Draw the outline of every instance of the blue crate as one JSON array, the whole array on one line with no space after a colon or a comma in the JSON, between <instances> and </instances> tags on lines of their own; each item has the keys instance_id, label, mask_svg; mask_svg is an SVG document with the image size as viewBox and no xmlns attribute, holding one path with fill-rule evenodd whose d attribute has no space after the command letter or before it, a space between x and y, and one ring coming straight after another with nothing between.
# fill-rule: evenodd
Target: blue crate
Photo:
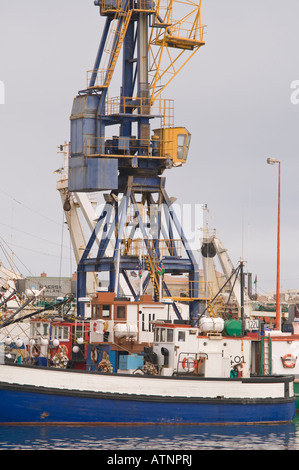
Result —
<instances>
[{"instance_id":1,"label":"blue crate","mask_svg":"<svg viewBox=\"0 0 299 470\"><path fill-rule=\"evenodd\" d=\"M120 355L119 358L119 369L123 370L132 369L136 369L143 366L143 356L135 354L131 354L133 355Z\"/></svg>"}]
</instances>

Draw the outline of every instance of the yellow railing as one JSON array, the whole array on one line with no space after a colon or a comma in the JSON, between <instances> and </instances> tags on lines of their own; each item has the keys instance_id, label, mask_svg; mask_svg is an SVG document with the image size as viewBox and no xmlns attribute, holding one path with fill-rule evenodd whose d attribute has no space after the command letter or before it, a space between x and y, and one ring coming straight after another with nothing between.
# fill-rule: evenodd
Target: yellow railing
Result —
<instances>
[{"instance_id":1,"label":"yellow railing","mask_svg":"<svg viewBox=\"0 0 299 470\"><path fill-rule=\"evenodd\" d=\"M123 5L124 1L122 0L102 0L101 11L102 14L107 13L122 12L123 10ZM155 9L155 3L151 0L135 0L130 7L133 11L154 11Z\"/></svg>"},{"instance_id":2,"label":"yellow railing","mask_svg":"<svg viewBox=\"0 0 299 470\"><path fill-rule=\"evenodd\" d=\"M133 256L142 257L148 255L148 250L144 239L123 239L121 243L121 255ZM182 240L178 239L174 240L166 239L158 239L158 248L160 257L169 256L181 256L183 247ZM150 247L154 247L154 240L149 240Z\"/></svg>"},{"instance_id":3,"label":"yellow railing","mask_svg":"<svg viewBox=\"0 0 299 470\"><path fill-rule=\"evenodd\" d=\"M157 271L157 267L152 259L149 255L144 256L144 258L147 271L148 270L152 283L155 293L157 298L159 298L159 281Z\"/></svg>"},{"instance_id":4,"label":"yellow railing","mask_svg":"<svg viewBox=\"0 0 299 470\"><path fill-rule=\"evenodd\" d=\"M89 84L91 79L94 74L95 76L95 78L93 87L97 87L104 88L108 86L106 85L105 84L105 80L107 73L107 69L100 69L98 70L91 70L87 71L87 88L89 88Z\"/></svg>"},{"instance_id":5,"label":"yellow railing","mask_svg":"<svg viewBox=\"0 0 299 470\"><path fill-rule=\"evenodd\" d=\"M86 157L128 158L136 156L139 158L164 158L163 150L166 144L171 144L172 140L159 140L159 145L155 150L152 145L152 139L142 139L142 147L143 151L142 155L136 155L137 149L139 147L138 140L133 137L126 137L116 136L110 139L106 137L95 137L87 138L84 142L84 147L83 152Z\"/></svg>"},{"instance_id":6,"label":"yellow railing","mask_svg":"<svg viewBox=\"0 0 299 470\"><path fill-rule=\"evenodd\" d=\"M182 22L180 21L174 21L172 25L168 28L168 32L171 36L182 39L199 42L203 42L204 31L205 29L205 25L198 25L194 26L193 22L187 21Z\"/></svg>"},{"instance_id":7,"label":"yellow railing","mask_svg":"<svg viewBox=\"0 0 299 470\"><path fill-rule=\"evenodd\" d=\"M170 299L174 301L186 301L201 300L206 301L209 303L212 299L212 283L203 281L190 281L186 278L183 278L181 282L178 279L177 283L176 290L180 290L180 294L173 293L173 295L167 295L163 290L162 294L162 298L166 299ZM170 282L168 285L170 292L174 289L175 285Z\"/></svg>"},{"instance_id":8,"label":"yellow railing","mask_svg":"<svg viewBox=\"0 0 299 470\"><path fill-rule=\"evenodd\" d=\"M174 100L170 99L157 99L154 104L151 104L150 98L130 97L121 97L117 96L106 100L105 107L105 114L109 116L112 115L117 115L125 113L138 114L145 114L155 116L161 119L161 128L168 128L174 126Z\"/></svg>"},{"instance_id":9,"label":"yellow railing","mask_svg":"<svg viewBox=\"0 0 299 470\"><path fill-rule=\"evenodd\" d=\"M164 37L171 37L179 39L187 40L199 43L203 43L203 39L206 25L201 25L201 1L197 2L193 2L188 0L158 0L156 4L156 10L154 22L155 26L158 26L162 19L162 25L164 25L164 29L159 30L159 28L156 29L156 38L158 42Z\"/></svg>"},{"instance_id":10,"label":"yellow railing","mask_svg":"<svg viewBox=\"0 0 299 470\"><path fill-rule=\"evenodd\" d=\"M151 94L153 101L158 98L166 87L188 62L199 49L205 44L204 40L205 26L201 21L201 0L195 2L188 0L157 0L156 5L156 10L153 16L153 27L150 34L149 43L149 70Z\"/></svg>"}]
</instances>

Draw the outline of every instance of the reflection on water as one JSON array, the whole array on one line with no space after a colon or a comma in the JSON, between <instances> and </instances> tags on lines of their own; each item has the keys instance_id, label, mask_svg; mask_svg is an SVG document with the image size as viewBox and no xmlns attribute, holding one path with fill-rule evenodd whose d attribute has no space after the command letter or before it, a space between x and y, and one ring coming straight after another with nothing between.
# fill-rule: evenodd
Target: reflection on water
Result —
<instances>
[{"instance_id":1,"label":"reflection on water","mask_svg":"<svg viewBox=\"0 0 299 470\"><path fill-rule=\"evenodd\" d=\"M299 414L292 423L275 425L258 425L188 426L175 425L139 426L0 426L0 449L29 450L111 450L119 451L130 450L188 450L192 451L199 450L299 450Z\"/></svg>"}]
</instances>

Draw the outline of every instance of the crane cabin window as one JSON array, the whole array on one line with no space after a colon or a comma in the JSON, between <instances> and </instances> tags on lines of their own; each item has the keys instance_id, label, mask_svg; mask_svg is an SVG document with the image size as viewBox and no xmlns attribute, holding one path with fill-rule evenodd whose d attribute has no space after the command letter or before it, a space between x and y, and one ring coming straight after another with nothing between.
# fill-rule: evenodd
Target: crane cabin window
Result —
<instances>
[{"instance_id":1,"label":"crane cabin window","mask_svg":"<svg viewBox=\"0 0 299 470\"><path fill-rule=\"evenodd\" d=\"M177 139L177 158L179 159L183 159L184 153L184 149L186 141L186 138L187 136L183 134L178 134Z\"/></svg>"},{"instance_id":2,"label":"crane cabin window","mask_svg":"<svg viewBox=\"0 0 299 470\"><path fill-rule=\"evenodd\" d=\"M177 159L180 160L186 160L189 148L190 139L190 135L182 134L178 134L177 139Z\"/></svg>"}]
</instances>

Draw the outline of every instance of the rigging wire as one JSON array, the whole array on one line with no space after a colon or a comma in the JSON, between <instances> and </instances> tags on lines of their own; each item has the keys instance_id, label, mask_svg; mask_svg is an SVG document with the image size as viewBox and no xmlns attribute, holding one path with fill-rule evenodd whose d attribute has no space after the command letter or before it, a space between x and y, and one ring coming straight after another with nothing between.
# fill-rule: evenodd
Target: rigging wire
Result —
<instances>
[{"instance_id":1,"label":"rigging wire","mask_svg":"<svg viewBox=\"0 0 299 470\"><path fill-rule=\"evenodd\" d=\"M0 189L0 191L12 200L23 207L32 212L48 220L57 225L61 225L55 220L51 219L43 214L41 213L40 213L34 209L33 209L26 205L22 202L19 201L9 194L2 189Z\"/></svg>"},{"instance_id":2,"label":"rigging wire","mask_svg":"<svg viewBox=\"0 0 299 470\"><path fill-rule=\"evenodd\" d=\"M65 305L73 301L75 296L71 296L58 303L44 307L21 317L16 319L14 318L17 313L19 313L20 309L12 315L0 325L0 329L14 323L17 323L26 319L44 312L49 311L56 310ZM25 306L25 304L21 307L23 308L27 305L28 301ZM28 299L31 300L33 299Z\"/></svg>"},{"instance_id":3,"label":"rigging wire","mask_svg":"<svg viewBox=\"0 0 299 470\"><path fill-rule=\"evenodd\" d=\"M60 225L60 223L31 208L15 198L2 189L0 191L8 197L15 203L20 205L25 208L57 225ZM46 243L50 244L50 243L57 246L61 246L61 242L57 243L53 241L45 239L36 235L14 227L13 230L27 235L46 242ZM57 257L59 256L36 250L11 242L10 245L16 247L37 253L41 254L44 256ZM5 254L7 260L11 269L15 271L15 269L12 265L11 260L7 254ZM32 276L34 276L27 266L26 266L20 261L19 257L16 256L18 260L28 272ZM8 247L11 253L15 255L15 253L5 241L0 236L0 238ZM11 228L10 226L2 222L0 222L1 225L5 227ZM19 270L20 275L22 270ZM59 255L60 259L61 259L61 254Z\"/></svg>"},{"instance_id":4,"label":"rigging wire","mask_svg":"<svg viewBox=\"0 0 299 470\"><path fill-rule=\"evenodd\" d=\"M29 268L26 266L25 265L13 251L4 239L0 236L0 241L2 241L2 243L0 243L0 246L12 270L12 271L16 272L15 268L14 270L10 259L3 245L4 244L7 246L11 253L13 253L20 263L28 272L32 277L33 275ZM21 275L21 270L17 269L17 270Z\"/></svg>"},{"instance_id":5,"label":"rigging wire","mask_svg":"<svg viewBox=\"0 0 299 470\"><path fill-rule=\"evenodd\" d=\"M240 270L240 266L242 265L238 265L237 268L233 269L231 275L223 285L221 288L214 297L209 303L209 305L213 303L214 301L222 291L224 288L226 286L233 276L234 275L236 275L236 278ZM208 306L203 310L203 311L200 316L196 319L195 324L196 325L198 325L198 323L201 318L207 310Z\"/></svg>"},{"instance_id":6,"label":"rigging wire","mask_svg":"<svg viewBox=\"0 0 299 470\"><path fill-rule=\"evenodd\" d=\"M48 243L53 244L57 246L60 246L60 243L55 242L51 240L46 239L33 234L29 232L23 231L25 230L18 229L14 227L13 230L30 236L31 237L38 239L42 241L44 241ZM0 225L2 225L6 227L11 228L10 226L1 222L0 221Z\"/></svg>"}]
</instances>

